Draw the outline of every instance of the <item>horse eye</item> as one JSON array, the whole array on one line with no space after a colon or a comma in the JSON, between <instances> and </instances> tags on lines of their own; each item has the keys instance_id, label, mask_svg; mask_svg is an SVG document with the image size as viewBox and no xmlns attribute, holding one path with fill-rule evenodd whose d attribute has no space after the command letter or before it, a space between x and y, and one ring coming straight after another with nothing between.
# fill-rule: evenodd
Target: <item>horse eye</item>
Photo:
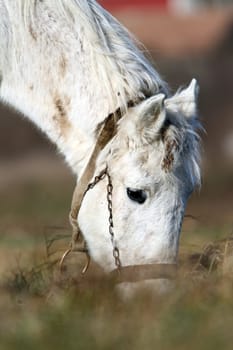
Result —
<instances>
[{"instance_id":1,"label":"horse eye","mask_svg":"<svg viewBox=\"0 0 233 350\"><path fill-rule=\"evenodd\" d=\"M138 202L136 203L142 204L146 201L147 197L146 192L142 190L138 190L127 188L127 194L130 200L131 199L133 201Z\"/></svg>"}]
</instances>

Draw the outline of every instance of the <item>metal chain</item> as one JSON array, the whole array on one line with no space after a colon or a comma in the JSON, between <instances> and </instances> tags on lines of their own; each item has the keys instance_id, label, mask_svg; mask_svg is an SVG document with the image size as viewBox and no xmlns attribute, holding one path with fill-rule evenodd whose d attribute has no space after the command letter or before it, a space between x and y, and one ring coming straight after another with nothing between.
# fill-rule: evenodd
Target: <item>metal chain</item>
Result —
<instances>
[{"instance_id":1,"label":"metal chain","mask_svg":"<svg viewBox=\"0 0 233 350\"><path fill-rule=\"evenodd\" d=\"M87 261L82 271L82 274L85 274L90 264L90 257L88 249L87 244L84 238L83 239L83 247L76 246L81 235L81 237L83 237L79 228L76 218L72 217L71 212L69 217L71 225L73 229L72 240L71 238L70 248L66 250L66 251L63 255L60 261L60 270L62 271L64 261L68 255L72 252L76 252L85 253L86 255ZM95 176L94 180L90 183L89 184L83 194L82 199L82 201L88 191L93 188L100 181L105 178L106 174L106 169L105 169L97 176Z\"/></svg>"},{"instance_id":2,"label":"metal chain","mask_svg":"<svg viewBox=\"0 0 233 350\"><path fill-rule=\"evenodd\" d=\"M99 175L95 176L94 180L88 186L83 196L84 197L85 195L89 190L94 188L96 184L102 180L107 176L108 180L107 189L107 197L109 216L109 233L111 238L111 242L113 247L113 255L116 267L119 271L121 267L122 266L120 258L120 252L115 240L114 230L113 215L112 199L113 187L111 178L107 168L106 167Z\"/></svg>"},{"instance_id":3,"label":"metal chain","mask_svg":"<svg viewBox=\"0 0 233 350\"><path fill-rule=\"evenodd\" d=\"M115 265L119 271L121 267L120 254L119 249L116 244L114 232L113 227L114 229L113 218L112 199L113 187L110 175L109 174L108 170L106 167L99 175L95 176L94 180L88 186L86 190L83 195L83 198L85 195L89 190L94 188L96 184L102 180L107 176L108 180L107 189L107 197L109 216L109 233L111 238L111 242L113 247L113 256L115 261Z\"/></svg>"},{"instance_id":4,"label":"metal chain","mask_svg":"<svg viewBox=\"0 0 233 350\"><path fill-rule=\"evenodd\" d=\"M113 247L113 256L115 261L115 265L120 272L121 265L119 249L116 244L114 232L113 227L114 229L113 218L112 199L113 187L112 183L111 178L106 168L106 174L108 179L107 190L107 197L109 216L109 233L111 238L111 242Z\"/></svg>"},{"instance_id":5,"label":"metal chain","mask_svg":"<svg viewBox=\"0 0 233 350\"><path fill-rule=\"evenodd\" d=\"M88 184L87 188L84 193L83 196L84 197L85 195L89 190L94 188L96 184L105 178L107 174L107 168L103 170L99 175L95 176L94 180L90 183Z\"/></svg>"},{"instance_id":6,"label":"metal chain","mask_svg":"<svg viewBox=\"0 0 233 350\"><path fill-rule=\"evenodd\" d=\"M74 248L78 242L79 239L81 235L79 227L77 223L77 221L76 217L72 217L72 216L71 212L69 218L72 227L73 229L73 231L71 243L71 249L74 250ZM93 182L89 183L85 191L84 192L82 197L84 198L87 192L91 189L100 181L105 178L106 174L106 169L104 169L99 175L94 178ZM84 239L84 243L85 245L85 241Z\"/></svg>"},{"instance_id":7,"label":"metal chain","mask_svg":"<svg viewBox=\"0 0 233 350\"><path fill-rule=\"evenodd\" d=\"M107 197L109 216L109 233L111 238L111 242L113 247L113 255L115 263L115 266L119 272L122 266L120 258L120 254L119 249L116 244L114 232L113 216L112 199L113 187L110 175L107 168L105 168L99 175L95 176L94 180L90 183L89 184L83 194L83 199L89 190L94 188L96 184L102 180L107 176L108 180L107 189ZM84 242L84 247L82 248L74 248L75 244L79 237L79 233L76 238L73 237L72 241L71 248L69 249L64 253L62 258L60 262L60 267L62 270L62 266L64 261L67 256L67 255L71 253L71 251L75 251L84 252L87 256L87 262L82 272L84 274L87 270L89 266L90 260L90 258L88 250L85 239ZM76 220L72 220L74 221L76 226L78 227Z\"/></svg>"}]
</instances>

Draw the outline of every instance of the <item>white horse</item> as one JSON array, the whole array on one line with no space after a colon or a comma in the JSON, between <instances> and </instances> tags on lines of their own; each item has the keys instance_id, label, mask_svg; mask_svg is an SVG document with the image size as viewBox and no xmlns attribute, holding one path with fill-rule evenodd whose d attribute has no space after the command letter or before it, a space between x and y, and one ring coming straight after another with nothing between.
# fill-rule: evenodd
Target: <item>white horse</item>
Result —
<instances>
[{"instance_id":1,"label":"white horse","mask_svg":"<svg viewBox=\"0 0 233 350\"><path fill-rule=\"evenodd\" d=\"M57 145L79 180L88 166L95 145L108 117L118 115L117 131L100 150L96 157L94 170L91 177L97 176L106 168L105 174L83 198L77 220L82 231L91 256L107 273L117 267L175 263L177 259L180 231L187 199L200 180L199 153L199 139L196 132L199 125L196 112L197 84L193 79L188 88L179 91L174 96L170 96L166 85L138 48L134 40L123 26L107 12L94 0L0 0L0 94L1 100L15 107L34 122ZM108 200L105 198L108 185Z\"/></svg>"}]
</instances>

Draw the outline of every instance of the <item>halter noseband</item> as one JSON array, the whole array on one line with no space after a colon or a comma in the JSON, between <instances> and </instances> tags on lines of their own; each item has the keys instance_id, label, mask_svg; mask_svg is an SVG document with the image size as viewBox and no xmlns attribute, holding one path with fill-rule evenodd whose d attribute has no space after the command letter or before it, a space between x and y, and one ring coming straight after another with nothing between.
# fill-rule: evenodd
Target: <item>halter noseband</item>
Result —
<instances>
[{"instance_id":1,"label":"halter noseband","mask_svg":"<svg viewBox=\"0 0 233 350\"><path fill-rule=\"evenodd\" d=\"M112 192L113 188L111 178L107 167L97 176L90 182L95 171L97 157L110 140L116 135L117 129L117 121L122 118L121 110L118 108L115 112L110 114L105 120L103 124L98 136L96 144L83 174L77 183L73 195L71 209L69 217L72 228L72 238L69 249L62 256L60 263L61 272L64 261L71 252L80 252L86 254L87 261L81 273L85 274L88 269L90 262L90 257L86 242L83 238L83 246L78 246L78 239L83 236L78 224L77 219L84 197L88 191L95 187L95 185L107 176L108 181L107 188L107 196L109 216L109 232L113 248L113 255L116 268L110 272L110 276L114 277L118 283L123 282L134 282L144 280L153 279L168 278L170 279L175 277L177 269L177 264L162 264L162 263L138 265L122 266L120 259L120 253L116 243L113 228L112 199ZM127 107L132 107L136 104L130 101Z\"/></svg>"}]
</instances>

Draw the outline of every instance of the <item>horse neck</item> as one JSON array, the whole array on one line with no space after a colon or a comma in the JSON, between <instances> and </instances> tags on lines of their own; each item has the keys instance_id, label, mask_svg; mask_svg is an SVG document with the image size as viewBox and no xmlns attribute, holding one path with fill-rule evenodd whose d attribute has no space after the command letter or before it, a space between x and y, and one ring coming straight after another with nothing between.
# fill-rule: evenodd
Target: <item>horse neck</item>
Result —
<instances>
[{"instance_id":1,"label":"horse neck","mask_svg":"<svg viewBox=\"0 0 233 350\"><path fill-rule=\"evenodd\" d=\"M48 43L39 38L41 29L40 24L36 27L30 26L28 31L17 23L20 30L12 30L14 36L8 39L12 46L7 49L1 41L2 34L0 29L0 46L3 50L6 58L5 62L0 60L0 74L2 78L0 92L1 99L19 110L41 129L57 146L75 173L80 176L85 167L96 141L96 128L106 117L112 111L116 110L117 102L109 99L108 91L104 87L104 81L100 81L97 67L93 65L93 52L90 44L86 42L84 37L80 34L80 41L71 36L69 41L67 37L71 30L60 20L59 27L64 25L63 31L58 31L58 28L53 28L53 39ZM49 37L51 28L47 28L44 34Z\"/></svg>"},{"instance_id":2,"label":"horse neck","mask_svg":"<svg viewBox=\"0 0 233 350\"><path fill-rule=\"evenodd\" d=\"M21 111L43 130L56 145L63 154L75 173L80 174L85 166L96 140L96 128L108 115L130 99L141 93L151 85L151 94L155 92L161 82L157 74L140 54L123 29L97 5L95 1L85 1L77 0L75 7L71 9L72 16L76 17L73 22L67 19L68 13L64 16L62 12L65 8L63 1L49 2L22 1L21 6L15 8L10 1L6 1L8 13L4 18L5 23L0 29L0 51L4 58L0 63L0 73L2 80L0 95L3 99ZM106 29L102 28L98 34L101 23L105 23ZM104 33L110 33L108 37L104 38ZM113 41L108 48L108 40ZM27 15L21 14L22 8ZM9 32L5 32L5 28L10 28ZM99 20L98 26L93 25ZM33 18L35 12L37 17Z\"/></svg>"},{"instance_id":3,"label":"horse neck","mask_svg":"<svg viewBox=\"0 0 233 350\"><path fill-rule=\"evenodd\" d=\"M2 100L13 106L20 111L35 124L39 127L58 148L63 155L75 174L80 175L84 169L96 141L96 131L99 124L106 118L111 108L104 97L98 91L98 85L96 81L88 85L82 84L80 85L76 83L76 75L81 77L78 70L73 74L71 81L64 79L62 82L55 79L53 83L47 82L47 78L31 67L30 69L33 79L21 79L14 76L14 82L9 75L3 78L0 95ZM36 81L40 81L39 86Z\"/></svg>"}]
</instances>

